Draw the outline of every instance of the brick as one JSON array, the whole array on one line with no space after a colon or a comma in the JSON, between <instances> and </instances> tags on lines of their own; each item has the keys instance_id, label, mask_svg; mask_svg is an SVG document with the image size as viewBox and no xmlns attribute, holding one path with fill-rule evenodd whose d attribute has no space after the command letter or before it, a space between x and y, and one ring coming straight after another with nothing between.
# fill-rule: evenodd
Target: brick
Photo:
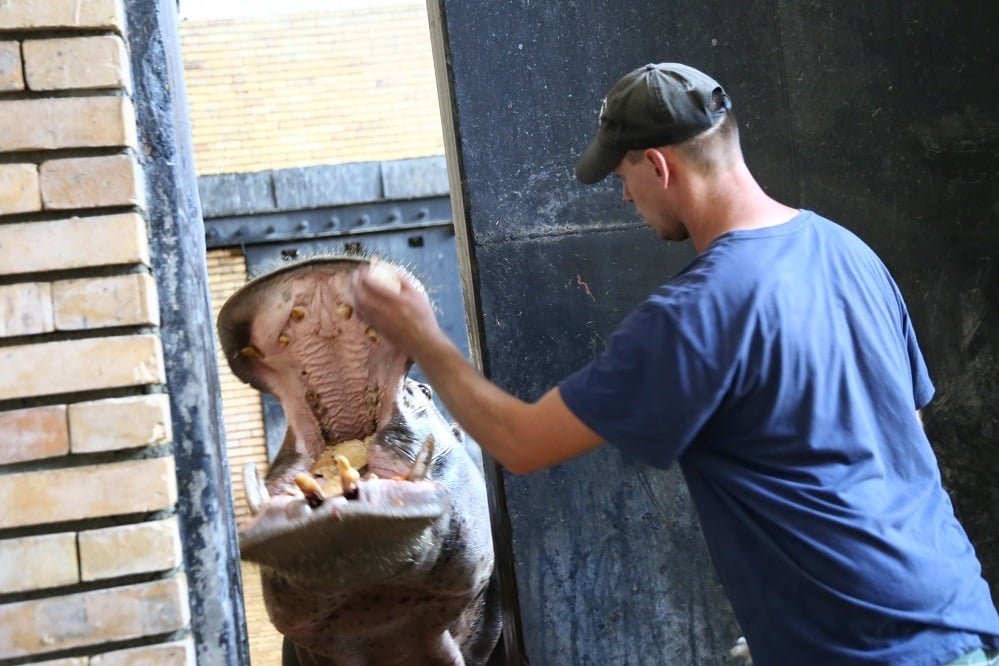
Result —
<instances>
[{"instance_id":1,"label":"brick","mask_svg":"<svg viewBox=\"0 0 999 666\"><path fill-rule=\"evenodd\" d=\"M134 574L168 571L182 564L181 542L176 517L165 520L79 532L80 575L84 582L99 580Z\"/></svg>"},{"instance_id":2,"label":"brick","mask_svg":"<svg viewBox=\"0 0 999 666\"><path fill-rule=\"evenodd\" d=\"M147 230L145 222L139 215L127 213L115 215L26 223L0 225L0 274L12 275L36 272L85 268L100 266L132 264L150 265Z\"/></svg>"},{"instance_id":3,"label":"brick","mask_svg":"<svg viewBox=\"0 0 999 666\"><path fill-rule=\"evenodd\" d=\"M90 666L196 666L196 661L194 645L192 640L187 640L170 643L132 648L94 656L90 661Z\"/></svg>"},{"instance_id":4,"label":"brick","mask_svg":"<svg viewBox=\"0 0 999 666\"><path fill-rule=\"evenodd\" d=\"M128 154L106 156L60 159L43 162L39 171L39 176L43 207L48 210L60 210L109 206L142 205L141 172L134 158Z\"/></svg>"},{"instance_id":5,"label":"brick","mask_svg":"<svg viewBox=\"0 0 999 666\"><path fill-rule=\"evenodd\" d=\"M127 96L90 96L0 101L0 152L26 151L94 147L136 147L136 130L133 104Z\"/></svg>"},{"instance_id":6,"label":"brick","mask_svg":"<svg viewBox=\"0 0 999 666\"><path fill-rule=\"evenodd\" d=\"M40 525L67 521L164 510L173 506L178 498L173 457L161 457L127 462L11 474L0 476L0 505L5 509L0 515L0 528Z\"/></svg>"},{"instance_id":7,"label":"brick","mask_svg":"<svg viewBox=\"0 0 999 666\"><path fill-rule=\"evenodd\" d=\"M183 629L190 624L186 583L181 575L170 579L58 597L0 605L0 658L17 658L92 645L169 633Z\"/></svg>"},{"instance_id":8,"label":"brick","mask_svg":"<svg viewBox=\"0 0 999 666\"><path fill-rule=\"evenodd\" d=\"M51 285L47 283L35 282L26 282L0 286L0 338L47 333L54 331Z\"/></svg>"},{"instance_id":9,"label":"brick","mask_svg":"<svg viewBox=\"0 0 999 666\"><path fill-rule=\"evenodd\" d=\"M0 465L48 458L67 454L69 450L69 435L67 413L67 408L62 405L58 405L0 412Z\"/></svg>"},{"instance_id":10,"label":"brick","mask_svg":"<svg viewBox=\"0 0 999 666\"><path fill-rule=\"evenodd\" d=\"M49 28L111 28L121 32L124 21L124 12L122 0L16 0L0 2L0 29Z\"/></svg>"},{"instance_id":11,"label":"brick","mask_svg":"<svg viewBox=\"0 0 999 666\"><path fill-rule=\"evenodd\" d=\"M0 164L0 215L39 211L42 207L41 201L38 168L33 164L18 164Z\"/></svg>"},{"instance_id":12,"label":"brick","mask_svg":"<svg viewBox=\"0 0 999 666\"><path fill-rule=\"evenodd\" d=\"M25 75L29 89L39 91L87 88L94 89L108 88L125 89L129 87L128 57L123 40L117 35L31 40L26 40L22 47Z\"/></svg>"},{"instance_id":13,"label":"brick","mask_svg":"<svg viewBox=\"0 0 999 666\"><path fill-rule=\"evenodd\" d=\"M59 281L52 284L52 303L54 323L57 330L79 330L113 326L146 325L158 326L159 322L158 301L155 280L148 274L131 274L101 278L91 278Z\"/></svg>"},{"instance_id":14,"label":"brick","mask_svg":"<svg viewBox=\"0 0 999 666\"><path fill-rule=\"evenodd\" d=\"M74 453L87 453L126 449L168 442L172 437L169 400L166 394L147 395L103 400L73 404L68 407L68 414L71 448Z\"/></svg>"},{"instance_id":15,"label":"brick","mask_svg":"<svg viewBox=\"0 0 999 666\"><path fill-rule=\"evenodd\" d=\"M71 532L65 533L0 540L0 593L7 594L74 584L79 582L76 535Z\"/></svg>"},{"instance_id":16,"label":"brick","mask_svg":"<svg viewBox=\"0 0 999 666\"><path fill-rule=\"evenodd\" d=\"M0 365L4 370L0 377L0 400L118 387L164 383L165 375L160 338L151 334L62 341L46 343L0 347Z\"/></svg>"},{"instance_id":17,"label":"brick","mask_svg":"<svg viewBox=\"0 0 999 666\"><path fill-rule=\"evenodd\" d=\"M24 81L21 61L20 44L15 41L0 41L0 91L9 91L24 90Z\"/></svg>"}]
</instances>

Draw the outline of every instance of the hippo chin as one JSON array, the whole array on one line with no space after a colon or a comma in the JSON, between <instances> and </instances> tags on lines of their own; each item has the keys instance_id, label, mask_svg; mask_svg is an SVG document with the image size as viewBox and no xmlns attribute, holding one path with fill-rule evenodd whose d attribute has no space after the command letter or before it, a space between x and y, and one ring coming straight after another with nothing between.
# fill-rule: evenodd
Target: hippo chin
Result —
<instances>
[{"instance_id":1,"label":"hippo chin","mask_svg":"<svg viewBox=\"0 0 999 666\"><path fill-rule=\"evenodd\" d=\"M482 474L465 449L458 430L446 423L434 404L429 388L405 378L411 362L379 336L353 309L352 273L366 259L322 258L287 266L248 283L229 298L219 314L218 327L222 347L234 374L257 389L273 394L281 403L289 423L286 437L264 480L249 465L243 479L252 516L238 528L241 558L259 564L268 615L285 638L284 665L485 665L502 631L486 493ZM399 268L400 276L420 286L415 278Z\"/></svg>"}]
</instances>

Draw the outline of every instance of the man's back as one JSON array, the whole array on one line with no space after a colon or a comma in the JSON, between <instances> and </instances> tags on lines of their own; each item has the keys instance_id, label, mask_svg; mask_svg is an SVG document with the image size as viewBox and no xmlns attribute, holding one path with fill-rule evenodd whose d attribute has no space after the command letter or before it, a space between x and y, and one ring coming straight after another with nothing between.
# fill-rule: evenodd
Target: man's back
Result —
<instances>
[{"instance_id":1,"label":"man's back","mask_svg":"<svg viewBox=\"0 0 999 666\"><path fill-rule=\"evenodd\" d=\"M678 458L697 506L712 556L758 664L941 663L982 644L977 634L999 634L999 623L977 560L941 485L934 455L914 413L932 397L932 388L900 295L880 260L851 233L807 211L783 225L722 235L681 274L655 294L620 326L607 354L561 387L568 406L590 427L631 454L659 467ZM606 398L626 392L626 403Z\"/></svg>"}]
</instances>

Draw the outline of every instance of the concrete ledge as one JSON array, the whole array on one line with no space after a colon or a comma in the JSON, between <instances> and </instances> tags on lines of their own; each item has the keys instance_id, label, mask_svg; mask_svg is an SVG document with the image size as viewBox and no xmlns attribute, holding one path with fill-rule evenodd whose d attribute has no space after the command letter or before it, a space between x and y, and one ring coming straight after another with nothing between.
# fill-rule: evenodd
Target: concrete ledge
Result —
<instances>
[{"instance_id":1,"label":"concrete ledge","mask_svg":"<svg viewBox=\"0 0 999 666\"><path fill-rule=\"evenodd\" d=\"M444 156L436 156L386 162L368 162L277 170L247 174L227 174L203 176L197 180L201 200L202 214L205 219L332 207L375 202L413 199L448 195L448 181Z\"/></svg>"}]
</instances>

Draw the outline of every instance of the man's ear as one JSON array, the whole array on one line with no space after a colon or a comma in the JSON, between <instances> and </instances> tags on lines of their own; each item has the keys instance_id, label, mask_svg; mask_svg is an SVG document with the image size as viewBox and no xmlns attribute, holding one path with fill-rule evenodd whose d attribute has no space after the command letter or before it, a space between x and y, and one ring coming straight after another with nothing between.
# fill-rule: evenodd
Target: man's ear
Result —
<instances>
[{"instance_id":1,"label":"man's ear","mask_svg":"<svg viewBox=\"0 0 999 666\"><path fill-rule=\"evenodd\" d=\"M665 188L669 182L670 168L665 156L658 148L650 148L645 150L643 156L655 170L656 175L662 187Z\"/></svg>"}]
</instances>

